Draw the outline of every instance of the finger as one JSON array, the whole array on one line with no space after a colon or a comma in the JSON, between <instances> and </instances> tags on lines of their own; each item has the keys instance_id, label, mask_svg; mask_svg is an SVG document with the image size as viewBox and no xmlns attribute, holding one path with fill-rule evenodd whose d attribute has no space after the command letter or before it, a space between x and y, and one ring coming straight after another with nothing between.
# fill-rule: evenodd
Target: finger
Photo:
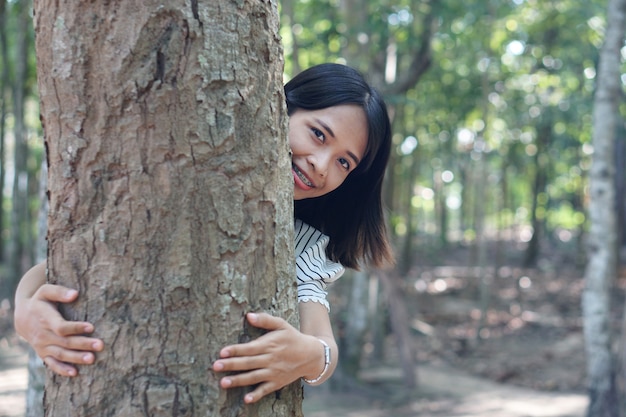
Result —
<instances>
[{"instance_id":1,"label":"finger","mask_svg":"<svg viewBox=\"0 0 626 417\"><path fill-rule=\"evenodd\" d=\"M286 321L281 318L272 316L272 315L265 313L247 313L247 319L250 324L258 328L269 330L276 330L287 327Z\"/></svg>"},{"instance_id":2,"label":"finger","mask_svg":"<svg viewBox=\"0 0 626 417\"><path fill-rule=\"evenodd\" d=\"M58 285L48 284L44 284L35 292L34 297L48 301L67 303L74 301L78 295L78 291L73 289Z\"/></svg>"},{"instance_id":3,"label":"finger","mask_svg":"<svg viewBox=\"0 0 626 417\"><path fill-rule=\"evenodd\" d=\"M62 362L55 359L51 357L46 357L42 359L49 369L61 376L73 377L78 374L77 368L71 365Z\"/></svg>"},{"instance_id":4,"label":"finger","mask_svg":"<svg viewBox=\"0 0 626 417\"><path fill-rule=\"evenodd\" d=\"M245 371L266 368L268 364L267 355L263 355L259 356L249 356L237 357L226 359L221 359L215 362L212 369L217 372Z\"/></svg>"},{"instance_id":5,"label":"finger","mask_svg":"<svg viewBox=\"0 0 626 417\"><path fill-rule=\"evenodd\" d=\"M253 356L262 354L267 352L271 343L268 339L268 335L264 335L259 338L250 342L227 346L220 350L220 358L224 359L227 358L236 357Z\"/></svg>"},{"instance_id":6,"label":"finger","mask_svg":"<svg viewBox=\"0 0 626 417\"><path fill-rule=\"evenodd\" d=\"M45 358L51 358L56 361L68 364L83 364L87 365L95 363L95 357L94 352L70 350L57 345L52 345L46 347L43 351L41 356Z\"/></svg>"},{"instance_id":7,"label":"finger","mask_svg":"<svg viewBox=\"0 0 626 417\"><path fill-rule=\"evenodd\" d=\"M256 389L249 393L244 396L244 402L248 404L254 403L258 401L265 396L279 389L280 387L270 382L266 382L259 385Z\"/></svg>"},{"instance_id":8,"label":"finger","mask_svg":"<svg viewBox=\"0 0 626 417\"><path fill-rule=\"evenodd\" d=\"M99 352L103 350L104 345L103 341L99 339L81 336L73 336L69 337L64 337L61 341L61 346L67 349L78 351L84 351L88 352L91 351L95 352Z\"/></svg>"},{"instance_id":9,"label":"finger","mask_svg":"<svg viewBox=\"0 0 626 417\"><path fill-rule=\"evenodd\" d=\"M230 375L225 377L220 380L220 386L223 388L231 388L249 386L258 384L267 380L269 376L267 371L262 370L256 370L248 372L234 375Z\"/></svg>"},{"instance_id":10,"label":"finger","mask_svg":"<svg viewBox=\"0 0 626 417\"><path fill-rule=\"evenodd\" d=\"M254 356L263 353L262 347L258 343L251 342L247 343L235 345L224 347L220 352L220 358L224 359L228 358L239 357Z\"/></svg>"},{"instance_id":11,"label":"finger","mask_svg":"<svg viewBox=\"0 0 626 417\"><path fill-rule=\"evenodd\" d=\"M88 322L71 321L67 321L63 320L55 329L55 333L56 333L60 336L65 337L77 335L81 335L87 333L92 333L94 330L94 325Z\"/></svg>"}]
</instances>

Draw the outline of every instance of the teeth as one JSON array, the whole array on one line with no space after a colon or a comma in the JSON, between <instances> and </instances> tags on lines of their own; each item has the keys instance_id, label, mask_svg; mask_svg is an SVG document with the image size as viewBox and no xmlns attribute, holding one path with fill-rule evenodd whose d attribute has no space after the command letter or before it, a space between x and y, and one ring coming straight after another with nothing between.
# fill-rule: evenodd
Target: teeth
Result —
<instances>
[{"instance_id":1,"label":"teeth","mask_svg":"<svg viewBox=\"0 0 626 417\"><path fill-rule=\"evenodd\" d=\"M296 165L293 165L293 167L294 171L304 184L310 187L312 187L314 186L299 169Z\"/></svg>"}]
</instances>

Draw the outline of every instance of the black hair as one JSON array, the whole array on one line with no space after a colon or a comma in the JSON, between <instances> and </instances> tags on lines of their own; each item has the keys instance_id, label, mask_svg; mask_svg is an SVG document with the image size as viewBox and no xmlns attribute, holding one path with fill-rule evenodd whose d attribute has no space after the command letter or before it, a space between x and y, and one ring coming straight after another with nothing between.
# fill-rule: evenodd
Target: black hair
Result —
<instances>
[{"instance_id":1,"label":"black hair","mask_svg":"<svg viewBox=\"0 0 626 417\"><path fill-rule=\"evenodd\" d=\"M366 114L368 137L366 149L361 162L337 189L323 196L295 201L295 217L316 228L331 238L326 253L333 260L347 267L357 269L365 263L378 268L394 261L386 231L382 197L383 180L391 148L391 128L387 109L380 93L370 86L359 72L345 65L328 63L312 67L300 73L285 85L285 91L288 114L291 115L298 110L317 110L340 105L358 105Z\"/></svg>"}]
</instances>

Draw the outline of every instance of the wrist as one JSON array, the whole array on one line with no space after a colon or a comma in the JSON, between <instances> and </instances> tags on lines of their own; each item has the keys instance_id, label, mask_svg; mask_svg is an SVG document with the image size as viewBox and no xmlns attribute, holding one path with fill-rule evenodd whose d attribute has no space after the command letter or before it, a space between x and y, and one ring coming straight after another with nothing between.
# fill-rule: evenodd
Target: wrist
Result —
<instances>
[{"instance_id":1,"label":"wrist","mask_svg":"<svg viewBox=\"0 0 626 417\"><path fill-rule=\"evenodd\" d=\"M315 385L315 384L323 382L323 379L327 374L331 364L332 358L331 348L325 341L318 337L317 341L321 346L323 350L323 367L318 375L310 379L302 377L303 381L310 385Z\"/></svg>"}]
</instances>

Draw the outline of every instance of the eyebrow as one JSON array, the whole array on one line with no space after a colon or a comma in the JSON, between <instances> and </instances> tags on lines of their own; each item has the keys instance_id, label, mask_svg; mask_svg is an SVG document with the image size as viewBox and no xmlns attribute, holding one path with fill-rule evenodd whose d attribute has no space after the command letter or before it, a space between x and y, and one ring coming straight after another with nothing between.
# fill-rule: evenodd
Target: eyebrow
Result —
<instances>
[{"instance_id":1,"label":"eyebrow","mask_svg":"<svg viewBox=\"0 0 626 417\"><path fill-rule=\"evenodd\" d=\"M331 137L335 138L336 140L336 137L333 131L328 124L317 118L314 120L321 125L323 129L327 131ZM352 152L348 150L347 153L354 161L357 166L360 162L360 159Z\"/></svg>"}]
</instances>

